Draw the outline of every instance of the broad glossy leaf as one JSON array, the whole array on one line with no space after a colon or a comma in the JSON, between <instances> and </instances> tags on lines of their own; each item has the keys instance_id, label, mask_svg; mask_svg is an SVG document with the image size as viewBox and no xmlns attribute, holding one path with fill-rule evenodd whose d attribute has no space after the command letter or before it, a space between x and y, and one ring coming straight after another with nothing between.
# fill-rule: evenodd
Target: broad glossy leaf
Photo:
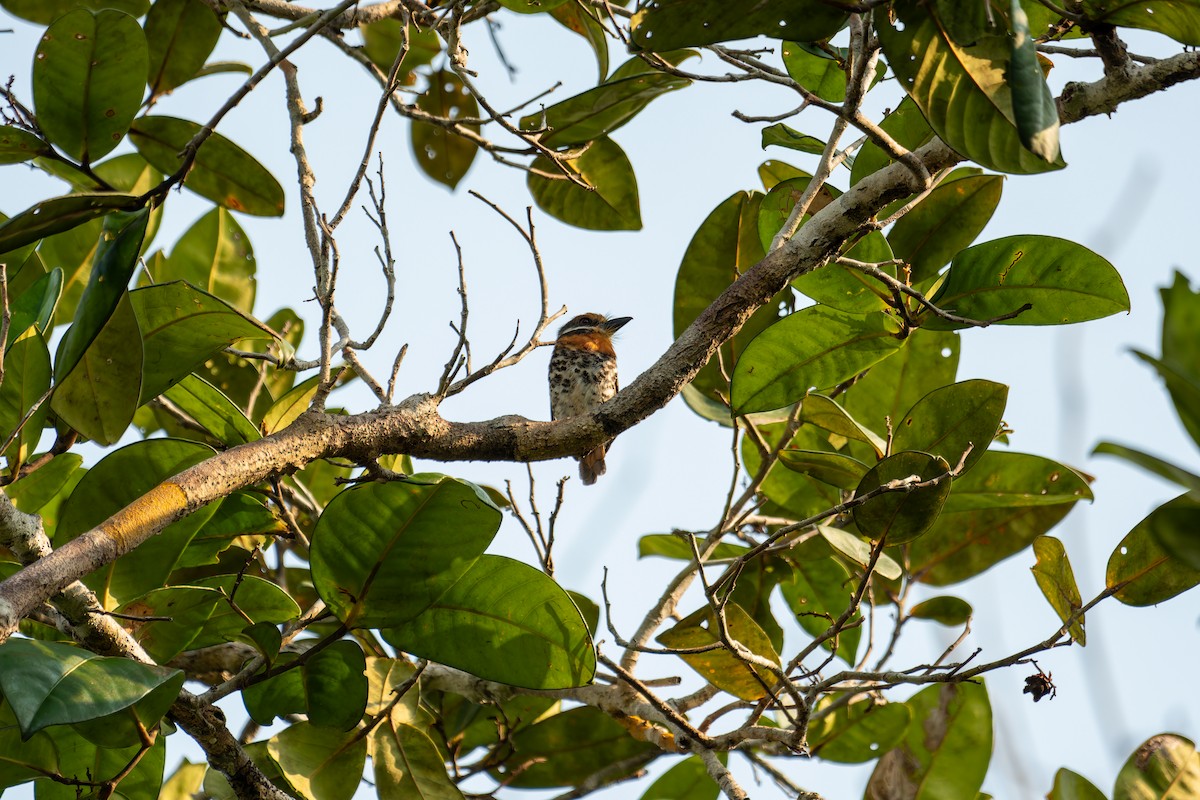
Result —
<instances>
[{"instance_id":1,"label":"broad glossy leaf","mask_svg":"<svg viewBox=\"0 0 1200 800\"><path fill-rule=\"evenodd\" d=\"M787 468L844 490L852 490L858 485L869 469L867 465L851 456L838 453L792 449L784 449L779 452L779 459Z\"/></svg>"},{"instance_id":2,"label":"broad glossy leaf","mask_svg":"<svg viewBox=\"0 0 1200 800\"><path fill-rule=\"evenodd\" d=\"M64 728L51 728L46 732L54 742L59 754L58 772L78 781L106 783L122 776L114 796L124 800L157 800L163 776L166 754L166 737L160 734L152 745L135 761L141 750L140 744L115 747L97 746L74 732ZM35 789L37 800L80 800L80 786L46 780L38 782Z\"/></svg>"},{"instance_id":3,"label":"broad glossy leaf","mask_svg":"<svg viewBox=\"0 0 1200 800\"><path fill-rule=\"evenodd\" d=\"M906 150L915 150L930 140L935 135L921 111L910 97L906 96L893 111L880 122L881 129ZM891 164L892 160L878 145L868 141L858 152L851 170L851 184L855 184L869 175ZM894 205L880 212L882 217L887 217ZM898 200L897 204L902 204L904 200Z\"/></svg>"},{"instance_id":4,"label":"broad glossy leaf","mask_svg":"<svg viewBox=\"0 0 1200 800\"><path fill-rule=\"evenodd\" d=\"M126 214L113 214L106 218L96 253L95 262L70 326L60 344L55 360L55 378L60 382L70 373L97 337L126 295L126 288L134 272L149 216L149 208Z\"/></svg>"},{"instance_id":5,"label":"broad glossy leaf","mask_svg":"<svg viewBox=\"0 0 1200 800\"><path fill-rule=\"evenodd\" d=\"M371 735L371 754L374 771L374 791L379 800L407 800L414 797L423 800L463 800L463 794L448 776L442 754L429 736L418 727L402 723L394 723L389 720L382 723Z\"/></svg>"},{"instance_id":6,"label":"broad glossy leaf","mask_svg":"<svg viewBox=\"0 0 1200 800\"><path fill-rule=\"evenodd\" d=\"M788 469L776 462L758 487L758 494L769 501L761 510L763 514L803 519L828 509L842 501L842 492L835 487ZM801 427L785 446L794 449L817 451L832 451L831 435L813 426L806 425ZM762 464L761 455L751 437L743 437L741 451L744 467L748 474L757 476ZM784 432L782 423L759 424L758 429L763 438L773 446L778 443Z\"/></svg>"},{"instance_id":7,"label":"broad glossy leaf","mask_svg":"<svg viewBox=\"0 0 1200 800\"><path fill-rule=\"evenodd\" d=\"M790 217L797 203L808 188L811 178L806 173L777 182L772 186L762 201L758 214L757 224L760 241L764 250L768 250L773 240ZM840 190L827 183L816 192L802 221L807 221L810 215L818 212L842 194Z\"/></svg>"},{"instance_id":8,"label":"broad glossy leaf","mask_svg":"<svg viewBox=\"0 0 1200 800\"><path fill-rule=\"evenodd\" d=\"M157 396L234 342L245 339L270 340L273 334L259 323L217 298L180 281L134 290L129 296L137 315L146 354L140 402L145 402Z\"/></svg>"},{"instance_id":9,"label":"broad glossy leaf","mask_svg":"<svg viewBox=\"0 0 1200 800\"><path fill-rule=\"evenodd\" d=\"M329 502L314 531L310 555L314 583L322 599L343 622L352 627L393 627L416 618L464 576L494 537L501 520L500 512L478 486L446 476L423 474L410 483L368 483L341 492ZM445 537L448 530L456 532L452 540Z\"/></svg>"},{"instance_id":10,"label":"broad glossy leaf","mask_svg":"<svg viewBox=\"0 0 1200 800\"><path fill-rule=\"evenodd\" d=\"M1123 586L1113 595L1124 604L1136 606L1156 605L1200 584L1200 498L1195 492L1177 497L1155 509L1125 536L1111 555L1106 570L1106 587Z\"/></svg>"},{"instance_id":11,"label":"broad glossy leaf","mask_svg":"<svg viewBox=\"0 0 1200 800\"><path fill-rule=\"evenodd\" d=\"M295 386L276 402L265 414L262 421L263 430L267 434L271 434L288 426L309 408L310 403L320 387L321 376L318 374Z\"/></svg>"},{"instance_id":12,"label":"broad glossy leaf","mask_svg":"<svg viewBox=\"0 0 1200 800\"><path fill-rule=\"evenodd\" d=\"M269 753L270 741L258 741L245 746L245 752L252 762L257 765L267 779L293 796L296 790L292 787L284 776L279 766ZM205 774L201 793L216 800L239 800L224 775L216 770L209 769Z\"/></svg>"},{"instance_id":13,"label":"broad glossy leaf","mask_svg":"<svg viewBox=\"0 0 1200 800\"><path fill-rule=\"evenodd\" d=\"M900 327L893 318L882 313L854 316L820 306L814 306L794 313L767 329L750 343L734 368L731 395L734 412L740 414L775 409L799 401L811 390L832 387L891 355L905 343L896 336Z\"/></svg>"},{"instance_id":14,"label":"broad glossy leaf","mask_svg":"<svg viewBox=\"0 0 1200 800\"><path fill-rule=\"evenodd\" d=\"M767 691L763 685L772 686L776 680L772 672L759 665L752 666L721 646L705 652L685 654L679 656L704 679L718 688L743 700L754 701L764 697ZM661 633L656 639L663 647L684 649L700 647L720 642L716 618L712 609L706 606L686 617L671 628ZM753 653L778 665L779 658L767 634L738 604L730 602L724 608L730 636Z\"/></svg>"},{"instance_id":15,"label":"broad glossy leaf","mask_svg":"<svg viewBox=\"0 0 1200 800\"><path fill-rule=\"evenodd\" d=\"M1066 768L1060 768L1055 775L1054 784L1047 796L1047 800L1106 800L1105 795L1084 777Z\"/></svg>"},{"instance_id":16,"label":"broad glossy leaf","mask_svg":"<svg viewBox=\"0 0 1200 800\"><path fill-rule=\"evenodd\" d=\"M1185 45L1200 46L1200 3L1195 0L1143 0L1139 2L1112 3L1099 0L1084 0L1081 6L1089 19L1111 25L1144 29L1160 32Z\"/></svg>"},{"instance_id":17,"label":"broad glossy leaf","mask_svg":"<svg viewBox=\"0 0 1200 800\"><path fill-rule=\"evenodd\" d=\"M150 6L150 0L0 0L0 6L13 15L40 25L48 25L68 11L77 8L83 8L95 11L108 8L122 11L135 18L145 15Z\"/></svg>"},{"instance_id":18,"label":"broad glossy leaf","mask_svg":"<svg viewBox=\"0 0 1200 800\"><path fill-rule=\"evenodd\" d=\"M109 453L85 474L63 506L54 540L59 546L93 527L147 492L162 481L213 455L214 450L202 444L172 439L154 439L135 442ZM170 525L135 550L85 578L85 583L101 593L101 600L107 609L165 585L167 576L192 537L216 509L211 504Z\"/></svg>"},{"instance_id":19,"label":"broad glossy leaf","mask_svg":"<svg viewBox=\"0 0 1200 800\"><path fill-rule=\"evenodd\" d=\"M262 541L268 535L285 533L287 529L285 525L267 504L261 495L245 491L237 491L223 498L209 519L188 544L177 565L178 570L218 563L220 554L237 544L248 551L256 545L266 544ZM207 578L197 579L190 575L188 579L196 583L203 583Z\"/></svg>"},{"instance_id":20,"label":"broad glossy leaf","mask_svg":"<svg viewBox=\"0 0 1200 800\"><path fill-rule=\"evenodd\" d=\"M397 19L385 18L360 27L364 43L364 52L378 68L388 75L404 40L404 23ZM441 51L441 41L436 31L431 29L419 30L410 25L408 29L408 50L399 67L398 78L402 85L411 86L416 78L415 69L431 62Z\"/></svg>"},{"instance_id":21,"label":"broad glossy leaf","mask_svg":"<svg viewBox=\"0 0 1200 800\"><path fill-rule=\"evenodd\" d=\"M812 178L811 174L789 164L772 159L768 159L758 167L758 173L763 183L764 190L769 191L777 184L793 178Z\"/></svg>"},{"instance_id":22,"label":"broad glossy leaf","mask_svg":"<svg viewBox=\"0 0 1200 800\"><path fill-rule=\"evenodd\" d=\"M831 308L853 314L867 314L889 308L892 292L884 283L858 269L836 263L830 263L802 275L792 281L792 286L807 296ZM891 261L894 255L885 237L879 231L873 231L864 236L844 253L847 258L872 264ZM877 268L895 279L897 270L896 266L886 265Z\"/></svg>"},{"instance_id":23,"label":"broad glossy leaf","mask_svg":"<svg viewBox=\"0 0 1200 800\"><path fill-rule=\"evenodd\" d=\"M188 229L175 245L169 257L152 272L153 281L160 284L182 279L248 314L252 311L256 290L256 262L253 249L247 235L230 211L218 207L207 213Z\"/></svg>"},{"instance_id":24,"label":"broad glossy leaf","mask_svg":"<svg viewBox=\"0 0 1200 800\"><path fill-rule=\"evenodd\" d=\"M879 38L888 61L908 93L917 104L935 132L953 148L978 164L998 171L1023 174L1043 172L1064 167L1055 136L1052 149L1043 149L1040 156L1023 146L1015 122L1012 91L1005 79L1011 60L1008 37L987 35L968 48L952 41L933 14L915 0L903 0L890 9L875 14ZM900 29L888 21L891 13L898 15Z\"/></svg>"},{"instance_id":25,"label":"broad glossy leaf","mask_svg":"<svg viewBox=\"0 0 1200 800\"><path fill-rule=\"evenodd\" d=\"M317 800L350 800L361 780L368 748L367 738L357 736L357 731L344 732L331 728L317 726L307 722L297 722L288 727L269 740L268 751L286 778L303 796Z\"/></svg>"},{"instance_id":26,"label":"broad glossy leaf","mask_svg":"<svg viewBox=\"0 0 1200 800\"><path fill-rule=\"evenodd\" d=\"M899 743L909 726L912 715L909 705L902 703L879 703L869 700L861 700L848 705L828 710L810 724L808 739L811 755L828 761L843 763L860 763L873 760ZM818 705L818 714L824 710Z\"/></svg>"},{"instance_id":27,"label":"broad glossy leaf","mask_svg":"<svg viewBox=\"0 0 1200 800\"><path fill-rule=\"evenodd\" d=\"M901 420L893 420L894 429L893 450L917 450L940 456L953 466L963 463L963 472L967 471L981 459L999 430L1008 395L1008 386L984 380L968 380L934 390L917 402Z\"/></svg>"},{"instance_id":28,"label":"broad glossy leaf","mask_svg":"<svg viewBox=\"0 0 1200 800\"><path fill-rule=\"evenodd\" d=\"M761 147L765 149L773 145L817 155L823 154L826 144L823 140L811 135L801 133L783 123L776 123L761 130Z\"/></svg>"},{"instance_id":29,"label":"broad glossy leaf","mask_svg":"<svg viewBox=\"0 0 1200 800\"><path fill-rule=\"evenodd\" d=\"M957 626L967 624L974 613L971 605L958 597L943 595L926 600L917 604L910 610L909 615L914 618L932 620L947 626Z\"/></svg>"},{"instance_id":30,"label":"broad glossy leaf","mask_svg":"<svg viewBox=\"0 0 1200 800\"><path fill-rule=\"evenodd\" d=\"M746 270L763 258L764 251L759 239L757 225L762 195L755 192L737 192L718 205L701 224L689 243L676 277L673 306L673 335L677 337L731 284ZM754 312L736 336L721 346L719 355L710 359L684 391L683 396L689 407L698 414L727 426L732 423L728 407L717 400L718 395L728 398L729 385L720 367L723 362L726 371L735 363L751 339L778 319L778 304L772 302Z\"/></svg>"},{"instance_id":31,"label":"broad glossy leaf","mask_svg":"<svg viewBox=\"0 0 1200 800\"><path fill-rule=\"evenodd\" d=\"M294 600L275 584L254 576L223 575L197 580L193 585L165 587L153 590L122 606L122 613L138 616L161 617L136 625L133 636L157 662L166 662L184 650L197 649L236 640L244 628L256 622L282 623L297 617L300 611Z\"/></svg>"},{"instance_id":32,"label":"broad glossy leaf","mask_svg":"<svg viewBox=\"0 0 1200 800\"><path fill-rule=\"evenodd\" d=\"M1030 30L1030 21L1019 0L1011 0L1009 17L1011 29L1009 34L1010 60L1005 78L1010 89L1013 115L1021 143L1029 150L1050 163L1059 156L1059 122L1055 100L1048 87L1039 61L1033 34Z\"/></svg>"},{"instance_id":33,"label":"broad glossy leaf","mask_svg":"<svg viewBox=\"0 0 1200 800\"><path fill-rule=\"evenodd\" d=\"M161 718L182 687L184 676L182 671L143 664L124 658L98 656L72 645L13 638L0 645L0 689L16 717L23 735L27 737L48 726L68 724L98 718L135 706L139 717L151 723Z\"/></svg>"},{"instance_id":34,"label":"broad glossy leaf","mask_svg":"<svg viewBox=\"0 0 1200 800\"><path fill-rule=\"evenodd\" d=\"M42 275L33 285L23 292L10 303L11 316L8 340L5 344L6 348L11 346L15 340L33 326L37 327L38 332L44 334L49 327L62 290L63 273L61 269L56 268Z\"/></svg>"},{"instance_id":35,"label":"broad glossy leaf","mask_svg":"<svg viewBox=\"0 0 1200 800\"><path fill-rule=\"evenodd\" d=\"M681 560L695 560L690 544L684 537L672 534L647 534L638 539L638 558L657 556ZM737 558L745 554L749 548L742 546L723 542L716 547L710 557L714 559L726 559Z\"/></svg>"},{"instance_id":36,"label":"broad glossy leaf","mask_svg":"<svg viewBox=\"0 0 1200 800\"><path fill-rule=\"evenodd\" d=\"M822 538L831 548L847 558L865 568L870 562L870 558L873 547L871 543L866 541L847 530L818 524L816 527ZM895 580L903 573L900 565L884 552L877 558L874 571L887 580Z\"/></svg>"},{"instance_id":37,"label":"broad glossy leaf","mask_svg":"<svg viewBox=\"0 0 1200 800\"><path fill-rule=\"evenodd\" d=\"M192 763L185 757L171 776L164 780L158 800L189 800L200 791L207 766L206 762Z\"/></svg>"},{"instance_id":38,"label":"broad glossy leaf","mask_svg":"<svg viewBox=\"0 0 1200 800\"><path fill-rule=\"evenodd\" d=\"M640 73L610 80L571 98L521 118L520 127L524 130L550 130L540 141L549 147L559 148L582 144L598 139L625 125L654 99L664 94L690 85L690 79L648 70ZM686 50L684 58L695 53Z\"/></svg>"},{"instance_id":39,"label":"broad glossy leaf","mask_svg":"<svg viewBox=\"0 0 1200 800\"><path fill-rule=\"evenodd\" d=\"M1064 518L1076 501L1093 499L1085 479L1066 466L1038 456L1002 451L989 451L973 470L953 482L951 493L934 528L909 546L910 571L923 582L939 586L958 582L977 574L1029 546L1036 537L1046 532Z\"/></svg>"},{"instance_id":40,"label":"broad glossy leaf","mask_svg":"<svg viewBox=\"0 0 1200 800\"><path fill-rule=\"evenodd\" d=\"M1200 756L1191 740L1174 734L1164 733L1152 737L1135 750L1120 770L1114 786L1113 798L1160 798L1164 800L1183 799L1200 794Z\"/></svg>"},{"instance_id":41,"label":"broad glossy leaf","mask_svg":"<svg viewBox=\"0 0 1200 800\"><path fill-rule=\"evenodd\" d=\"M212 385L195 375L188 375L162 394L182 410L218 440L231 446L257 440L262 437L256 427L232 401Z\"/></svg>"},{"instance_id":42,"label":"broad glossy leaf","mask_svg":"<svg viewBox=\"0 0 1200 800\"><path fill-rule=\"evenodd\" d=\"M942 183L894 225L887 237L896 257L906 260L912 269L912 283L919 283L932 277L960 251L970 245L982 231L992 216L1000 200L1004 178L997 175L978 175Z\"/></svg>"},{"instance_id":43,"label":"broad glossy leaf","mask_svg":"<svg viewBox=\"0 0 1200 800\"><path fill-rule=\"evenodd\" d=\"M58 756L52 739L45 733L38 733L27 739L23 737L11 708L8 704L0 703L0 789L5 789L57 771Z\"/></svg>"},{"instance_id":44,"label":"broad glossy leaf","mask_svg":"<svg viewBox=\"0 0 1200 800\"><path fill-rule=\"evenodd\" d=\"M141 199L138 195L106 192L72 194L49 199L41 202L0 224L0 253L10 252L43 238L66 231L115 211L133 211L143 206ZM51 268L59 265L47 264Z\"/></svg>"},{"instance_id":45,"label":"broad glossy leaf","mask_svg":"<svg viewBox=\"0 0 1200 800\"><path fill-rule=\"evenodd\" d=\"M284 670L278 674L264 680L247 685L241 693L244 706L249 716L256 724L267 726L273 724L276 717L282 719L290 715L308 713L308 700L305 690L302 671L303 666L283 669L296 660L297 654L288 652L276 653L276 657L270 662L272 668Z\"/></svg>"},{"instance_id":46,"label":"broad glossy leaf","mask_svg":"<svg viewBox=\"0 0 1200 800\"><path fill-rule=\"evenodd\" d=\"M580 706L549 717L514 734L512 744L518 755L502 767L500 774L507 785L517 788L541 788L578 785L592 774L613 764L640 755L651 758L656 748L652 745L632 738L624 726L602 711L589 706ZM522 769L508 771L519 765ZM630 766L629 773L638 768Z\"/></svg>"},{"instance_id":47,"label":"broad glossy leaf","mask_svg":"<svg viewBox=\"0 0 1200 800\"><path fill-rule=\"evenodd\" d=\"M72 489L72 479L77 481L86 470L76 474L83 461L82 457L75 453L63 453L56 456L39 469L22 477L5 488L5 493L19 510L28 514L38 513L62 491Z\"/></svg>"},{"instance_id":48,"label":"broad glossy leaf","mask_svg":"<svg viewBox=\"0 0 1200 800\"><path fill-rule=\"evenodd\" d=\"M58 269L63 270L63 288L54 314L53 326L68 324L72 319L90 275L104 222L98 217L67 231L50 236L41 242L35 255L44 264L47 271Z\"/></svg>"},{"instance_id":49,"label":"broad glossy leaf","mask_svg":"<svg viewBox=\"0 0 1200 800\"><path fill-rule=\"evenodd\" d=\"M343 639L318 653L304 663L303 680L308 703L309 721L316 725L348 732L357 726L365 710L368 696L368 681L365 674L366 664L361 646L356 641Z\"/></svg>"},{"instance_id":50,"label":"broad glossy leaf","mask_svg":"<svg viewBox=\"0 0 1200 800\"><path fill-rule=\"evenodd\" d=\"M763 35L795 41L815 41L830 38L841 28L847 17L846 13L816 0L767 0L748 6L723 0L661 0L636 12L631 21L632 44L644 50L660 52L681 47L703 45Z\"/></svg>"},{"instance_id":51,"label":"broad glossy leaf","mask_svg":"<svg viewBox=\"0 0 1200 800\"><path fill-rule=\"evenodd\" d=\"M981 683L965 683L930 685L906 701L917 724L909 726L901 743L881 757L867 785L867 796L886 796L889 792L916 798L962 798L975 797L984 780L992 752L992 713L986 689Z\"/></svg>"},{"instance_id":52,"label":"broad glossy leaf","mask_svg":"<svg viewBox=\"0 0 1200 800\"><path fill-rule=\"evenodd\" d=\"M849 412L835 401L823 395L809 393L803 401L800 417L801 421L814 425L850 440L861 441L871 446L877 458L883 456L887 444L880 436L864 426L851 416Z\"/></svg>"},{"instance_id":53,"label":"broad glossy leaf","mask_svg":"<svg viewBox=\"0 0 1200 800\"><path fill-rule=\"evenodd\" d=\"M1163 360L1190 366L1189 375L1200 379L1200 345L1194 332L1200 325L1200 291L1192 291L1187 276L1176 270L1171 286L1160 288L1160 296L1163 307L1163 322L1161 335Z\"/></svg>"},{"instance_id":54,"label":"broad glossy leaf","mask_svg":"<svg viewBox=\"0 0 1200 800\"><path fill-rule=\"evenodd\" d=\"M1033 551L1037 560L1031 570L1040 589L1061 620L1066 624L1082 607L1082 601L1066 551L1060 540L1049 536L1041 536L1033 541ZM1085 619L1080 613L1073 621L1068 630L1072 639L1081 646L1086 646Z\"/></svg>"},{"instance_id":55,"label":"broad glossy leaf","mask_svg":"<svg viewBox=\"0 0 1200 800\"><path fill-rule=\"evenodd\" d=\"M909 450L905 450L889 456L876 464L863 478L855 491L855 496L859 497L889 484L916 476L922 481L937 481L933 485L901 491L887 492L871 499L853 509L854 522L860 531L875 542L886 537L888 545L904 544L919 537L934 525L951 490L950 466L945 459L937 455Z\"/></svg>"},{"instance_id":56,"label":"broad glossy leaf","mask_svg":"<svg viewBox=\"0 0 1200 800\"><path fill-rule=\"evenodd\" d=\"M592 187L590 191L565 179L549 179L530 172L527 179L527 186L539 208L562 222L589 230L640 230L642 225L636 178L632 166L623 150L608 137L600 137L581 155L566 164L572 173ZM557 176L560 171L545 156L539 156L533 163L533 168Z\"/></svg>"},{"instance_id":57,"label":"broad glossy leaf","mask_svg":"<svg viewBox=\"0 0 1200 800\"><path fill-rule=\"evenodd\" d=\"M814 637L826 632L834 620L846 611L850 604L853 587L852 577L846 567L832 557L812 560L798 560L793 563L789 579L780 583L781 593L802 629ZM862 614L857 611L848 620L848 626L834 639L827 639L822 645L828 650L836 649L837 655L850 665L854 664L862 633L859 623Z\"/></svg>"},{"instance_id":58,"label":"broad glossy leaf","mask_svg":"<svg viewBox=\"0 0 1200 800\"><path fill-rule=\"evenodd\" d=\"M3 381L0 388L0 443L15 434L18 426L35 405L41 401L39 408L31 415L7 452L10 471L25 460L30 450L38 444L49 406L43 397L49 389L52 374L48 349L41 335L36 331L30 331L15 342L5 355Z\"/></svg>"},{"instance_id":59,"label":"broad glossy leaf","mask_svg":"<svg viewBox=\"0 0 1200 800\"><path fill-rule=\"evenodd\" d=\"M55 20L40 41L34 58L32 88L39 127L56 146L73 159L85 164L93 162L114 149L125 135L142 101L148 58L145 36L133 18L122 12L108 9L94 13L84 9L74 9Z\"/></svg>"},{"instance_id":60,"label":"broad glossy leaf","mask_svg":"<svg viewBox=\"0 0 1200 800\"><path fill-rule=\"evenodd\" d=\"M453 189L467 173L479 149L474 143L438 125L414 120L411 129L411 144L417 164L432 179ZM478 119L480 111L477 101L453 71L442 70L431 75L427 89L417 98L416 105L421 110L443 119ZM463 123L470 129L478 132L479 126L473 123Z\"/></svg>"},{"instance_id":61,"label":"broad glossy leaf","mask_svg":"<svg viewBox=\"0 0 1200 800\"><path fill-rule=\"evenodd\" d=\"M221 32L221 23L213 9L199 0L156 0L145 20L145 35L149 49L148 74L147 81L152 98L167 93L195 77L214 48Z\"/></svg>"},{"instance_id":62,"label":"broad glossy leaf","mask_svg":"<svg viewBox=\"0 0 1200 800\"><path fill-rule=\"evenodd\" d=\"M710 776L704 763L698 756L689 756L676 764L659 777L641 796L641 800L717 800L721 790ZM718 756L724 764L727 759L727 754L721 752Z\"/></svg>"},{"instance_id":63,"label":"broad glossy leaf","mask_svg":"<svg viewBox=\"0 0 1200 800\"><path fill-rule=\"evenodd\" d=\"M830 102L842 103L846 96L847 74L846 50L821 43L811 44L800 42L784 41L781 49L782 59L786 70L794 80L819 97ZM879 60L872 84L882 79L886 70L885 64Z\"/></svg>"},{"instance_id":64,"label":"broad glossy leaf","mask_svg":"<svg viewBox=\"0 0 1200 800\"><path fill-rule=\"evenodd\" d=\"M1013 318L997 322L1006 325L1048 325L1076 323L1101 318L1129 309L1129 298L1120 276L1107 260L1079 244L1054 237L1024 235L1003 238L971 247L957 254L941 287L931 301L942 309L975 320L989 320L1027 308ZM921 316L921 327L942 330L960 329L967 326L937 318L927 312Z\"/></svg>"},{"instance_id":65,"label":"broad glossy leaf","mask_svg":"<svg viewBox=\"0 0 1200 800\"><path fill-rule=\"evenodd\" d=\"M780 652L784 644L784 630L775 615L772 605L776 587L790 579L792 568L788 562L779 558L759 558L743 567L728 598L740 607L763 629L776 653Z\"/></svg>"},{"instance_id":66,"label":"broad glossy leaf","mask_svg":"<svg viewBox=\"0 0 1200 800\"><path fill-rule=\"evenodd\" d=\"M284 209L285 196L281 186L266 169L243 149L219 133L212 133L201 146L183 184L198 194L223 207L257 216L282 216ZM148 116L137 119L130 128L130 139L144 158L165 174L172 175L182 167L179 155L200 131L201 125L187 120L164 116Z\"/></svg>"},{"instance_id":67,"label":"broad glossy leaf","mask_svg":"<svg viewBox=\"0 0 1200 800\"><path fill-rule=\"evenodd\" d=\"M20 163L51 152L49 146L35 135L22 129L8 125L0 126L0 165Z\"/></svg>"},{"instance_id":68,"label":"broad glossy leaf","mask_svg":"<svg viewBox=\"0 0 1200 800\"><path fill-rule=\"evenodd\" d=\"M123 289L114 311L71 370L57 381L50 405L60 420L86 437L100 444L112 444L119 440L131 423L138 402L143 364L143 354L139 324L128 295ZM62 358L63 347L60 347L58 360Z\"/></svg>"},{"instance_id":69,"label":"broad glossy leaf","mask_svg":"<svg viewBox=\"0 0 1200 800\"><path fill-rule=\"evenodd\" d=\"M597 9L579 5L574 3L568 3L554 7L549 14L563 26L584 38L595 53L599 75L597 80L602 83L608 75L609 63L608 36L604 26L600 21L603 17Z\"/></svg>"},{"instance_id":70,"label":"broad glossy leaf","mask_svg":"<svg viewBox=\"0 0 1200 800\"><path fill-rule=\"evenodd\" d=\"M387 639L401 650L458 668L485 679L528 688L551 689L579 686L590 682L595 672L595 656L588 628L572 600L558 584L534 568L503 556L482 555L457 581L414 618L387 631ZM480 642L488 642L487 648L480 648Z\"/></svg>"},{"instance_id":71,"label":"broad glossy leaf","mask_svg":"<svg viewBox=\"0 0 1200 800\"><path fill-rule=\"evenodd\" d=\"M1200 476L1160 458L1131 447L1105 441L1097 444L1091 455L1111 455L1120 458L1170 481L1188 490L1200 490Z\"/></svg>"}]
</instances>

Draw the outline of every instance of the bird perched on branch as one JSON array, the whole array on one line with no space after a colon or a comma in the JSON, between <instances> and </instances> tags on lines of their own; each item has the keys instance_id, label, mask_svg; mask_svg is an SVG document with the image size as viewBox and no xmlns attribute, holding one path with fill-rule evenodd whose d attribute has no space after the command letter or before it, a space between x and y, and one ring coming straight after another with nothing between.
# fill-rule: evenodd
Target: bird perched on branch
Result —
<instances>
[{"instance_id":1,"label":"bird perched on branch","mask_svg":"<svg viewBox=\"0 0 1200 800\"><path fill-rule=\"evenodd\" d=\"M549 381L552 419L556 420L588 413L615 395L618 390L616 356L612 343L613 334L630 321L631 317L609 319L598 313L587 313L575 317L560 328L549 366ZM605 473L604 457L609 443L604 443L579 458L581 480L586 485L594 484L598 476Z\"/></svg>"}]
</instances>

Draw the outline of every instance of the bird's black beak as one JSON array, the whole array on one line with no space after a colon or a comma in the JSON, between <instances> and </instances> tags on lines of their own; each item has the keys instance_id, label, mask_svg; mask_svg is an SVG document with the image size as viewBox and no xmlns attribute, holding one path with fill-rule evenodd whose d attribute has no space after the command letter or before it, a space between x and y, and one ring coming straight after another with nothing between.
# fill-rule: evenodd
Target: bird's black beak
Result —
<instances>
[{"instance_id":1,"label":"bird's black beak","mask_svg":"<svg viewBox=\"0 0 1200 800\"><path fill-rule=\"evenodd\" d=\"M621 317L608 320L603 323L601 327L610 334L615 332L632 320L632 317Z\"/></svg>"}]
</instances>

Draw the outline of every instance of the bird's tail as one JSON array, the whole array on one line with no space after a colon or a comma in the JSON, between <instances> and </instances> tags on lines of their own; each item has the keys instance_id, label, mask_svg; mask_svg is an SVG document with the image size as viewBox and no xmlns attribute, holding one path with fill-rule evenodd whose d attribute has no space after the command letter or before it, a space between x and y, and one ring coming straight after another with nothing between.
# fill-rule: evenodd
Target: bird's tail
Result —
<instances>
[{"instance_id":1,"label":"bird's tail","mask_svg":"<svg viewBox=\"0 0 1200 800\"><path fill-rule=\"evenodd\" d=\"M602 444L579 459L579 471L583 485L591 485L595 483L598 477L606 473L605 457L607 448Z\"/></svg>"}]
</instances>

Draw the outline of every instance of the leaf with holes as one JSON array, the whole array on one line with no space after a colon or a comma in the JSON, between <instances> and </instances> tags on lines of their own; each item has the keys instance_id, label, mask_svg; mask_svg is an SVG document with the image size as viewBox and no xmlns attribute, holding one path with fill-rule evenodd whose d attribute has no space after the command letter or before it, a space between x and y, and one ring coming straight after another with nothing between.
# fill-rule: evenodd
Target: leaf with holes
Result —
<instances>
[{"instance_id":1,"label":"leaf with holes","mask_svg":"<svg viewBox=\"0 0 1200 800\"><path fill-rule=\"evenodd\" d=\"M1114 596L1124 604L1136 606L1156 605L1200 584L1200 498L1200 493L1193 492L1179 496L1157 508L1135 526L1121 541L1110 556L1106 571L1106 586L1111 589L1119 587ZM1185 558L1180 558L1173 553L1178 549Z\"/></svg>"},{"instance_id":2,"label":"leaf with holes","mask_svg":"<svg viewBox=\"0 0 1200 800\"><path fill-rule=\"evenodd\" d=\"M1041 536L1033 541L1033 551L1037 561L1031 570L1041 591L1064 624L1070 622L1068 630L1072 640L1082 646L1086 646L1085 619L1080 612L1082 601L1068 557L1061 541L1051 536Z\"/></svg>"},{"instance_id":3,"label":"leaf with holes","mask_svg":"<svg viewBox=\"0 0 1200 800\"><path fill-rule=\"evenodd\" d=\"M467 173L478 151L474 143L452 132L447 127L414 119L411 131L412 150L419 167L432 179L453 189ZM419 109L441 119L462 120L479 118L478 102L454 72L446 69L430 74L427 88L417 99L416 104ZM478 132L480 127L476 123L462 122L467 129Z\"/></svg>"}]
</instances>

